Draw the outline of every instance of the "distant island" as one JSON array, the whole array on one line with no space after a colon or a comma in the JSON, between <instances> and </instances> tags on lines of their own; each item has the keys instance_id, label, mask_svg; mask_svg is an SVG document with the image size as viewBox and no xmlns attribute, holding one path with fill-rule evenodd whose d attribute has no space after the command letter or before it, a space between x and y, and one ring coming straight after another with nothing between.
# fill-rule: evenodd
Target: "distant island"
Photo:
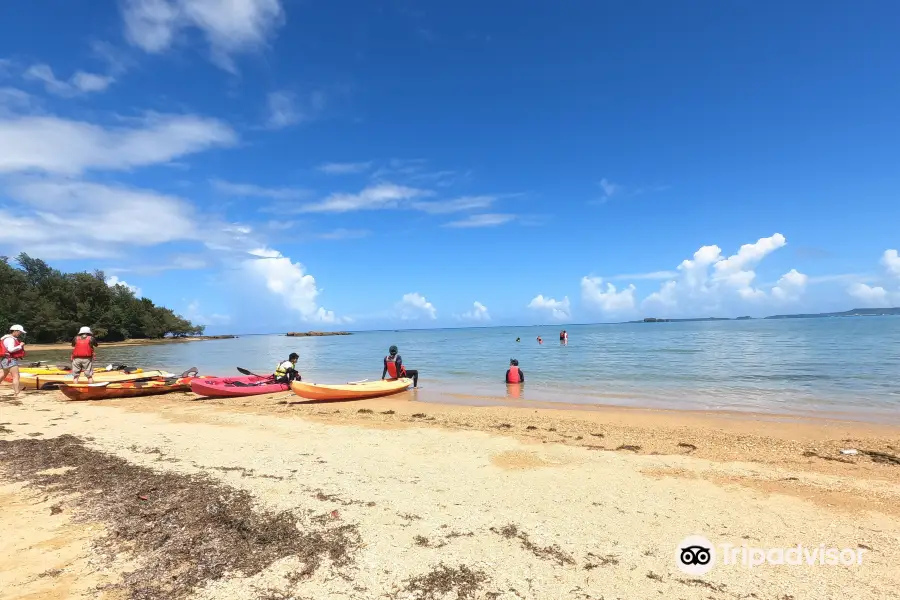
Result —
<instances>
[{"instance_id":1,"label":"distant island","mask_svg":"<svg viewBox=\"0 0 900 600\"><path fill-rule=\"evenodd\" d=\"M846 317L891 316L900 315L900 307L895 307L891 308L858 308L839 312L817 313L809 313L776 315L764 317L764 319L790 319L813 318ZM741 316L733 319L716 317L672 319L658 318L645 318L641 320L629 321L626 323L645 323L678 322L718 321L741 320L752 320L754 317L746 316Z\"/></svg>"},{"instance_id":2,"label":"distant island","mask_svg":"<svg viewBox=\"0 0 900 600\"><path fill-rule=\"evenodd\" d=\"M288 332L285 336L294 337L319 337L326 336L349 335L353 333L344 331L330 332L310 331L308 332Z\"/></svg>"}]
</instances>

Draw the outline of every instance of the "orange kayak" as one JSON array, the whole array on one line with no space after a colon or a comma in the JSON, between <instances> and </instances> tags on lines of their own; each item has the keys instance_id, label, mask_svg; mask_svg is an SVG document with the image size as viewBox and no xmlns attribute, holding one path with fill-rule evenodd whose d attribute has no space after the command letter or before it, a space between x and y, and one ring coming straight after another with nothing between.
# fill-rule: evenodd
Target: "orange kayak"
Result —
<instances>
[{"instance_id":1,"label":"orange kayak","mask_svg":"<svg viewBox=\"0 0 900 600\"><path fill-rule=\"evenodd\" d=\"M305 399L321 401L358 400L380 397L398 393L405 390L412 384L412 380L407 377L394 380L383 380L342 384L319 384L296 381L292 382L291 389L295 394Z\"/></svg>"},{"instance_id":2,"label":"orange kayak","mask_svg":"<svg viewBox=\"0 0 900 600\"><path fill-rule=\"evenodd\" d=\"M91 384L65 384L58 387L69 400L81 401L137 397L144 396L165 394L171 392L190 391L193 377L163 378L144 381L131 381L115 383L104 382Z\"/></svg>"}]
</instances>

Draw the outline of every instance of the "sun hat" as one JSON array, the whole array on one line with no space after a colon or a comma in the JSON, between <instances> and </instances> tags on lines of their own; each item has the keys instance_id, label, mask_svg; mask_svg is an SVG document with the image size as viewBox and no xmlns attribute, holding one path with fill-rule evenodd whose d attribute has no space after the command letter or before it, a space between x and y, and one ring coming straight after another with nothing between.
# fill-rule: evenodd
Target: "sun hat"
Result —
<instances>
[{"instance_id":1,"label":"sun hat","mask_svg":"<svg viewBox=\"0 0 900 600\"><path fill-rule=\"evenodd\" d=\"M92 333L90 328L86 326L82 326L79 331L79 335L84 334L90 334Z\"/></svg>"},{"instance_id":2,"label":"sun hat","mask_svg":"<svg viewBox=\"0 0 900 600\"><path fill-rule=\"evenodd\" d=\"M9 331L18 331L22 333L26 333L25 329L20 325L16 324L10 327Z\"/></svg>"}]
</instances>

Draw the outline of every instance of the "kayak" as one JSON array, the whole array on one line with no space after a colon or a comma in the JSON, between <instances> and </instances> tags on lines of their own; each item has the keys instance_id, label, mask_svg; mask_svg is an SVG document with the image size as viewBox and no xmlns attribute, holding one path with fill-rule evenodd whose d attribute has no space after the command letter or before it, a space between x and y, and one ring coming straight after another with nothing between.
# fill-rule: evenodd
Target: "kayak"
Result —
<instances>
[{"instance_id":1,"label":"kayak","mask_svg":"<svg viewBox=\"0 0 900 600\"><path fill-rule=\"evenodd\" d=\"M394 394L405 390L412 384L412 380L407 377L394 380L382 380L367 382L359 382L343 384L319 384L296 381L291 384L292 391L298 396L311 400L327 401L356 400L375 398Z\"/></svg>"},{"instance_id":2,"label":"kayak","mask_svg":"<svg viewBox=\"0 0 900 600\"><path fill-rule=\"evenodd\" d=\"M191 382L191 391L199 395L207 397L236 397L268 394L289 391L288 384L275 383L273 377L257 376L197 379Z\"/></svg>"},{"instance_id":3,"label":"kayak","mask_svg":"<svg viewBox=\"0 0 900 600\"><path fill-rule=\"evenodd\" d=\"M187 377L157 379L145 381L130 381L118 383L112 383L106 382L90 384L68 384L60 385L59 388L68 399L75 401L98 400L120 398L126 398L190 391L191 382L197 378Z\"/></svg>"},{"instance_id":4,"label":"kayak","mask_svg":"<svg viewBox=\"0 0 900 600\"><path fill-rule=\"evenodd\" d=\"M47 365L49 366L29 367L20 367L19 369L20 373L51 375L59 374L63 375L71 373L71 367L67 367L56 365ZM107 372L123 372L123 369L112 369L108 370L104 368L100 369L95 368L94 373ZM129 369L129 373L139 373L143 372L143 369Z\"/></svg>"},{"instance_id":5,"label":"kayak","mask_svg":"<svg viewBox=\"0 0 900 600\"><path fill-rule=\"evenodd\" d=\"M46 375L40 374L20 373L20 382L24 389L45 390L55 389L59 386L73 381L73 375L51 374ZM102 382L116 383L130 381L136 381L144 379L152 379L176 377L175 374L159 370L152 370L139 373L107 372L95 371L93 377L95 383Z\"/></svg>"}]
</instances>

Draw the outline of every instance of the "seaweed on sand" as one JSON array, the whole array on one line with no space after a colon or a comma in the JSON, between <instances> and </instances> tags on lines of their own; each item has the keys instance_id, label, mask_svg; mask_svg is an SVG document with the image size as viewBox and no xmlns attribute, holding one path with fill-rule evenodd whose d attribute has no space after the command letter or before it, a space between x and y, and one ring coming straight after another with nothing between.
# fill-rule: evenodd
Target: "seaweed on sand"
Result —
<instances>
[{"instance_id":1,"label":"seaweed on sand","mask_svg":"<svg viewBox=\"0 0 900 600\"><path fill-rule=\"evenodd\" d=\"M463 565L453 568L441 563L430 572L413 577L406 582L405 591L412 595L416 600L439 600L445 598L448 593L455 592L457 600L467 600L475 597L476 593L489 578L482 570L475 570Z\"/></svg>"},{"instance_id":2,"label":"seaweed on sand","mask_svg":"<svg viewBox=\"0 0 900 600\"><path fill-rule=\"evenodd\" d=\"M116 585L126 597L138 600L187 598L196 589L231 572L252 576L283 557L296 556L305 564L305 575L314 572L326 556L338 565L347 564L360 541L356 527L350 525L301 531L293 514L287 511L269 512L255 507L251 494L230 487L205 476L161 472L132 464L118 457L85 447L82 440L68 434L55 438L0 441L0 466L7 476L31 483L44 491L63 495L78 493L81 497L73 509L80 519L104 522L107 532L97 543L98 549L112 556L126 549L136 554L140 567L122 576L122 583ZM53 474L41 474L45 470L75 467Z\"/></svg>"}]
</instances>

